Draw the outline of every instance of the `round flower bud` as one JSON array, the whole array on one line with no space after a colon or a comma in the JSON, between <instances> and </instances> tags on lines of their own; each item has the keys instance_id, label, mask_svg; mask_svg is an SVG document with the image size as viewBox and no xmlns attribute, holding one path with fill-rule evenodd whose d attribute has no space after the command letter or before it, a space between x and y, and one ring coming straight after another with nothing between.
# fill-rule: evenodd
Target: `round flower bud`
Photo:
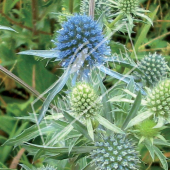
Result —
<instances>
[{"instance_id":1,"label":"round flower bud","mask_svg":"<svg viewBox=\"0 0 170 170\"><path fill-rule=\"evenodd\" d=\"M102 141L96 142L95 145L98 148L91 152L91 157L99 170L114 170L112 169L119 170L135 170L139 169L140 165L139 154L135 146L135 142L132 140L128 139L126 135L122 135L118 134L119 135L113 135L108 137L104 137Z\"/></svg>"},{"instance_id":2,"label":"round flower bud","mask_svg":"<svg viewBox=\"0 0 170 170\"><path fill-rule=\"evenodd\" d=\"M84 117L93 117L94 115L99 113L101 108L101 101L99 97L96 93L94 89L89 85L91 84L86 83L82 82L84 83L78 83L72 90L70 98L71 108L74 114L82 115Z\"/></svg>"},{"instance_id":3,"label":"round flower bud","mask_svg":"<svg viewBox=\"0 0 170 170\"><path fill-rule=\"evenodd\" d=\"M169 79L165 79L167 80L160 81L157 85L151 92L152 93L148 94L147 101L147 106L150 111L153 112L156 118L161 117L163 117L165 119L169 119L170 117L170 81Z\"/></svg>"},{"instance_id":4,"label":"round flower bud","mask_svg":"<svg viewBox=\"0 0 170 170\"><path fill-rule=\"evenodd\" d=\"M54 166L47 165L46 167L44 166L37 169L39 170L57 170L57 168L52 167Z\"/></svg>"},{"instance_id":5,"label":"round flower bud","mask_svg":"<svg viewBox=\"0 0 170 170\"><path fill-rule=\"evenodd\" d=\"M111 7L108 5L111 5L111 2L107 0L95 0L95 14L98 12L103 12L101 13L105 12L106 19L107 18L111 18ZM82 0L82 2L80 7L80 11L83 15L84 14L88 15L89 13L89 0Z\"/></svg>"},{"instance_id":6,"label":"round flower bud","mask_svg":"<svg viewBox=\"0 0 170 170\"><path fill-rule=\"evenodd\" d=\"M146 79L149 84L154 84L156 83L161 79L165 78L167 73L167 65L164 58L162 56L155 53L156 54L150 54L142 59L139 65L139 67L145 75L143 75L143 78L145 81Z\"/></svg>"},{"instance_id":7,"label":"round flower bud","mask_svg":"<svg viewBox=\"0 0 170 170\"><path fill-rule=\"evenodd\" d=\"M102 33L102 30L98 25L91 17L84 15L77 15L70 17L67 22L66 22L61 26L63 27L58 33L57 42L56 44L59 51L59 55L58 58L62 60L62 66L64 67L68 67L68 65L73 64L75 60L80 62L81 63L77 63L77 65L81 65L82 63L82 68L88 66L92 66L96 63L102 64L104 61L103 56L109 54L110 54L110 52L107 47L106 42Z\"/></svg>"},{"instance_id":8,"label":"round flower bud","mask_svg":"<svg viewBox=\"0 0 170 170\"><path fill-rule=\"evenodd\" d=\"M136 12L136 10L138 6L139 3L138 0L119 0L119 4L118 2L119 6L119 9L125 13L128 14Z\"/></svg>"},{"instance_id":9,"label":"round flower bud","mask_svg":"<svg viewBox=\"0 0 170 170\"><path fill-rule=\"evenodd\" d=\"M157 123L153 120L148 119L146 120L145 120L138 125L137 128L139 135L144 137L147 138L151 138L156 137L159 133L160 128L154 128L152 127L156 126Z\"/></svg>"}]
</instances>

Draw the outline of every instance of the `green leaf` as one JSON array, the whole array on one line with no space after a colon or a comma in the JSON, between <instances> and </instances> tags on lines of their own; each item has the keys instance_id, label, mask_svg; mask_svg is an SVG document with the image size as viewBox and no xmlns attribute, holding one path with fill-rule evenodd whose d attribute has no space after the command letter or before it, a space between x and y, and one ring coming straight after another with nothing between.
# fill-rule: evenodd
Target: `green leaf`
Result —
<instances>
[{"instance_id":1,"label":"green leaf","mask_svg":"<svg viewBox=\"0 0 170 170\"><path fill-rule=\"evenodd\" d=\"M9 27L0 25L0 30L7 30L17 32L15 30Z\"/></svg>"},{"instance_id":2,"label":"green leaf","mask_svg":"<svg viewBox=\"0 0 170 170\"><path fill-rule=\"evenodd\" d=\"M152 143L151 145L149 141L145 141L145 145L147 148L150 154L153 161L154 161L154 149Z\"/></svg>"},{"instance_id":3,"label":"green leaf","mask_svg":"<svg viewBox=\"0 0 170 170\"><path fill-rule=\"evenodd\" d=\"M57 154L63 153L67 153L69 152L69 148L67 147L57 147L45 146L39 145L28 143L21 145L26 148L35 148L46 151L47 152ZM73 147L71 151L71 153L78 154L84 153L88 153L97 148L94 146L75 146L77 147Z\"/></svg>"},{"instance_id":4,"label":"green leaf","mask_svg":"<svg viewBox=\"0 0 170 170\"><path fill-rule=\"evenodd\" d=\"M19 56L19 59L17 65L17 69L19 77L26 83L31 86L34 84L36 90L40 93L44 92L47 89L53 84L56 80L57 79L55 75L54 75L46 69L43 63L41 62L36 61L32 56L27 57Z\"/></svg>"},{"instance_id":5,"label":"green leaf","mask_svg":"<svg viewBox=\"0 0 170 170\"><path fill-rule=\"evenodd\" d=\"M145 40L151 26L150 22L149 24L144 24L144 25L141 29L141 31L139 31L140 35L136 37L138 38L137 39L135 45L135 51L137 52L139 49L139 47L144 41ZM159 6L155 9L155 11L151 13L150 19L153 20L154 20L155 17L157 13ZM134 58L135 57L135 53L134 52L131 54L131 58Z\"/></svg>"},{"instance_id":6,"label":"green leaf","mask_svg":"<svg viewBox=\"0 0 170 170\"><path fill-rule=\"evenodd\" d=\"M63 114L66 119L71 123L73 127L88 139L92 140L91 139L91 138L88 134L87 128L80 122L75 118L70 115L67 111L63 111Z\"/></svg>"},{"instance_id":7,"label":"green leaf","mask_svg":"<svg viewBox=\"0 0 170 170\"><path fill-rule=\"evenodd\" d=\"M92 123L90 118L87 118L86 120L87 126L87 130L89 135L94 142L94 133Z\"/></svg>"},{"instance_id":8,"label":"green leaf","mask_svg":"<svg viewBox=\"0 0 170 170\"><path fill-rule=\"evenodd\" d=\"M159 145L166 146L170 147L170 143L160 139L154 139L153 144L155 145Z\"/></svg>"},{"instance_id":9,"label":"green leaf","mask_svg":"<svg viewBox=\"0 0 170 170\"><path fill-rule=\"evenodd\" d=\"M82 170L92 170L96 168L96 166L94 164L90 163L88 165L87 163L87 167L86 165Z\"/></svg>"},{"instance_id":10,"label":"green leaf","mask_svg":"<svg viewBox=\"0 0 170 170\"><path fill-rule=\"evenodd\" d=\"M106 119L99 115L96 115L95 117L98 122L106 128L113 131L113 132L118 133L124 133L120 128L110 122Z\"/></svg>"},{"instance_id":11,"label":"green leaf","mask_svg":"<svg viewBox=\"0 0 170 170\"><path fill-rule=\"evenodd\" d=\"M31 55L41 57L46 59L50 59L55 58L55 61L59 60L57 59L58 55L58 50L29 50L27 51L23 51L18 53L18 54L27 55Z\"/></svg>"},{"instance_id":12,"label":"green leaf","mask_svg":"<svg viewBox=\"0 0 170 170\"><path fill-rule=\"evenodd\" d=\"M168 164L166 160L166 158L163 153L159 150L160 149L155 146L153 146L155 154L156 154L161 162L164 169L164 170L168 170Z\"/></svg>"},{"instance_id":13,"label":"green leaf","mask_svg":"<svg viewBox=\"0 0 170 170\"><path fill-rule=\"evenodd\" d=\"M111 109L111 105L109 101L108 103L108 93L106 88L101 80L99 76L98 77L98 81L101 83L99 83L101 91L103 104L104 108L104 116L108 121L113 122L112 113Z\"/></svg>"},{"instance_id":14,"label":"green leaf","mask_svg":"<svg viewBox=\"0 0 170 170\"><path fill-rule=\"evenodd\" d=\"M52 126L47 126L47 124L45 123L41 123L43 124L38 125L40 126L34 125L29 128L25 130L19 135L8 140L3 144L6 145L19 145L23 143L40 135L40 134L42 135L47 133L51 133L56 131L56 128Z\"/></svg>"},{"instance_id":15,"label":"green leaf","mask_svg":"<svg viewBox=\"0 0 170 170\"><path fill-rule=\"evenodd\" d=\"M139 123L148 118L152 115L153 115L153 113L149 111L144 111L146 112L143 112L138 115L129 121L129 122L125 129L129 129L128 128L138 124Z\"/></svg>"},{"instance_id":16,"label":"green leaf","mask_svg":"<svg viewBox=\"0 0 170 170\"><path fill-rule=\"evenodd\" d=\"M132 119L134 118L138 111L140 107L141 103L141 92L139 91L134 103L132 107L131 108L130 112L129 112L127 117L122 127L122 129L125 129L131 120Z\"/></svg>"},{"instance_id":17,"label":"green leaf","mask_svg":"<svg viewBox=\"0 0 170 170\"><path fill-rule=\"evenodd\" d=\"M64 74L53 84L51 89L50 90L48 95L44 102L40 111L40 113L38 117L38 123L40 123L44 117L46 113L46 111L47 111L50 104L54 98L62 89L66 83L70 75L69 70L66 70Z\"/></svg>"}]
</instances>

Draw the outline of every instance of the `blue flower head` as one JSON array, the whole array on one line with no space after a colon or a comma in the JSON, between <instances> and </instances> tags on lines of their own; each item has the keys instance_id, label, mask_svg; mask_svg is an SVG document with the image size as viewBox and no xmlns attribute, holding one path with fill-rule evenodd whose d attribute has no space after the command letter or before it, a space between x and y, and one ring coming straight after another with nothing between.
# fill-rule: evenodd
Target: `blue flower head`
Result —
<instances>
[{"instance_id":1,"label":"blue flower head","mask_svg":"<svg viewBox=\"0 0 170 170\"><path fill-rule=\"evenodd\" d=\"M102 30L98 25L91 17L84 15L76 15L69 18L68 21L63 24L63 28L58 32L59 34L56 40L57 50L59 50L59 58L62 62L62 67L67 67L71 64L78 59L82 62L82 66L84 67L88 66L92 66L96 63L102 64L104 61L103 56L109 54L109 51L107 47L107 43L104 38L102 34Z\"/></svg>"}]
</instances>

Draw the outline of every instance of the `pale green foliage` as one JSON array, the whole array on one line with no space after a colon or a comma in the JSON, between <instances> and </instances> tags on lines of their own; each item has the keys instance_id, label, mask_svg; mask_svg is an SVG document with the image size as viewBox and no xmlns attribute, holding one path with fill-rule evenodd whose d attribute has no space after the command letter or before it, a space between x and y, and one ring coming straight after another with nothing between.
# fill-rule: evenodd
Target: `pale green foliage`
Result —
<instances>
[{"instance_id":1,"label":"pale green foliage","mask_svg":"<svg viewBox=\"0 0 170 170\"><path fill-rule=\"evenodd\" d=\"M110 18L111 16L111 7L109 6L110 2L107 0L95 0L95 14L100 13L100 14L104 12L106 17L106 18ZM80 12L82 14L84 14L88 15L89 13L89 0L83 0L81 1Z\"/></svg>"}]
</instances>

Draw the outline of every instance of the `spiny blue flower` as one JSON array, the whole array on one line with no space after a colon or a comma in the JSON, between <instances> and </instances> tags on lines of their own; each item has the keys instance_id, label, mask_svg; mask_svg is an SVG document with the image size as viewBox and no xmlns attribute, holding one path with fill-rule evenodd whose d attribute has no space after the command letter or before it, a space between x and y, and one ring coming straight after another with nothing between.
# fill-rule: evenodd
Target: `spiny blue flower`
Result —
<instances>
[{"instance_id":1,"label":"spiny blue flower","mask_svg":"<svg viewBox=\"0 0 170 170\"><path fill-rule=\"evenodd\" d=\"M104 137L102 141L99 141L95 143L95 146L97 146L97 149L93 150L91 154L91 156L97 167L97 169L102 170L114 170L112 169L119 170L139 170L140 164L139 155L136 149L134 141L129 139L126 135L122 135L118 134L119 135L112 135L108 137Z\"/></svg>"},{"instance_id":2,"label":"spiny blue flower","mask_svg":"<svg viewBox=\"0 0 170 170\"><path fill-rule=\"evenodd\" d=\"M102 30L101 29L98 25L91 17L84 15L76 15L71 17L70 17L67 22L66 22L62 25L62 29L57 33L59 34L56 40L56 44L57 48L55 49L59 50L59 58L62 62L62 67L67 67L74 62L75 62L76 58L80 58L82 63L84 59L83 67L89 66L93 66L96 62L100 64L104 63L103 56L109 54L109 51L107 47L107 43L102 34Z\"/></svg>"}]
</instances>

